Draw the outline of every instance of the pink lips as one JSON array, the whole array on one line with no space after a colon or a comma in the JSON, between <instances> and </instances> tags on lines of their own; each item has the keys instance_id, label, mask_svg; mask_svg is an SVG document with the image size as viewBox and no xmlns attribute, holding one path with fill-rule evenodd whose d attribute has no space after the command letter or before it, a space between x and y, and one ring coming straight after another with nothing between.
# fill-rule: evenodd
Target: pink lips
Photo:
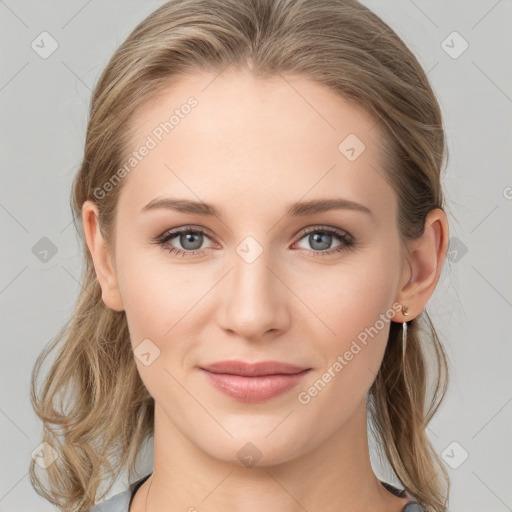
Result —
<instances>
[{"instance_id":1,"label":"pink lips","mask_svg":"<svg viewBox=\"0 0 512 512\"><path fill-rule=\"evenodd\" d=\"M242 361L221 361L201 368L213 386L225 394L243 402L260 402L277 396L296 386L310 369L273 361L267 361L255 363L246 363Z\"/></svg>"}]
</instances>

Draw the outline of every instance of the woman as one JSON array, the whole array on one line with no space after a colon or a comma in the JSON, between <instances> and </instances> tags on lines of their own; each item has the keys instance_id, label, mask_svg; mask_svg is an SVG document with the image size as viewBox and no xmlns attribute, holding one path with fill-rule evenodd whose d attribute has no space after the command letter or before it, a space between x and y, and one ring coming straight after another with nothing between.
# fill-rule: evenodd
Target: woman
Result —
<instances>
[{"instance_id":1,"label":"woman","mask_svg":"<svg viewBox=\"0 0 512 512\"><path fill-rule=\"evenodd\" d=\"M38 492L63 510L154 512L179 510L380 511L445 511L449 489L448 475L424 431L447 390L447 359L425 308L437 285L449 242L440 178L446 150L440 109L421 65L394 32L372 12L354 0L174 0L163 5L141 22L111 58L93 93L83 161L73 185L72 206L84 253L83 287L73 315L52 346L39 357L32 378L32 404L44 424L44 440L57 456L46 468L47 488L37 474L34 460L30 466L31 482ZM142 443L154 435L154 468L125 491L101 503L113 483L125 468L133 475ZM399 489L375 476L369 457L367 421L403 488ZM43 360L60 343L60 350L39 392L34 385ZM105 480L111 485L99 496L98 489Z\"/></svg>"}]
</instances>

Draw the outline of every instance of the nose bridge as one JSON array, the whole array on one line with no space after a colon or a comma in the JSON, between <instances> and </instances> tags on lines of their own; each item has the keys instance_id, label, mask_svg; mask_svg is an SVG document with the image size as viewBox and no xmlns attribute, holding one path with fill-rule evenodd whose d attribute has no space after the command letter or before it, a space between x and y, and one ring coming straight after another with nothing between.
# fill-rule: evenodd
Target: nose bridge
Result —
<instances>
[{"instance_id":1,"label":"nose bridge","mask_svg":"<svg viewBox=\"0 0 512 512\"><path fill-rule=\"evenodd\" d=\"M276 276L272 256L272 251L264 246L251 236L246 236L235 249L232 261L234 266L223 289L224 294L222 320L222 326L227 329L235 331L245 337L256 337L271 329L282 329L287 318L286 309L286 299L283 295L283 285Z\"/></svg>"},{"instance_id":2,"label":"nose bridge","mask_svg":"<svg viewBox=\"0 0 512 512\"><path fill-rule=\"evenodd\" d=\"M268 270L272 264L271 251L263 246L252 237L247 237L236 247L236 256L234 257L233 288L236 293L247 291L247 294L242 293L242 296L247 296L270 295L269 288L273 287L270 277L273 274Z\"/></svg>"}]
</instances>

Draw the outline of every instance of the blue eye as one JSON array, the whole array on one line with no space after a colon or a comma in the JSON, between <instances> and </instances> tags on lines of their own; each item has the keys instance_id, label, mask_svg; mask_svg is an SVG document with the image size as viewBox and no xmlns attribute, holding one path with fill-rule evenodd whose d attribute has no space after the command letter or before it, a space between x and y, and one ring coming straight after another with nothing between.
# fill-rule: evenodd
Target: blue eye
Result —
<instances>
[{"instance_id":1,"label":"blue eye","mask_svg":"<svg viewBox=\"0 0 512 512\"><path fill-rule=\"evenodd\" d=\"M311 247L318 250L308 252L315 257L319 257L327 256L341 252L353 246L354 242L351 236L336 228L328 227L314 227L309 229L304 233L302 235L301 240L307 237L307 240ZM327 250L331 245L333 238L340 240L340 243L334 248L327 251Z\"/></svg>"},{"instance_id":2,"label":"blue eye","mask_svg":"<svg viewBox=\"0 0 512 512\"><path fill-rule=\"evenodd\" d=\"M163 247L166 251L177 256L184 257L204 254L204 249L200 249L203 244L205 237L209 238L205 229L188 226L184 226L165 233L156 239L155 242ZM303 232L299 242L307 237L308 242L314 250L306 249L308 253L314 257L321 257L339 253L353 246L354 242L351 236L341 230L331 227L318 227L309 228L306 232ZM326 250L332 245L333 238L337 239L341 242L333 248L335 249ZM168 242L177 239L183 249L178 248Z\"/></svg>"},{"instance_id":3,"label":"blue eye","mask_svg":"<svg viewBox=\"0 0 512 512\"><path fill-rule=\"evenodd\" d=\"M170 253L173 253L180 257L193 255L204 252L203 250L198 250L202 245L204 237L207 236L205 231L199 228L192 228L189 226L187 227L179 228L166 233L157 239L157 242ZM179 242L185 249L185 250L177 248L168 243L175 238L179 238Z\"/></svg>"}]
</instances>

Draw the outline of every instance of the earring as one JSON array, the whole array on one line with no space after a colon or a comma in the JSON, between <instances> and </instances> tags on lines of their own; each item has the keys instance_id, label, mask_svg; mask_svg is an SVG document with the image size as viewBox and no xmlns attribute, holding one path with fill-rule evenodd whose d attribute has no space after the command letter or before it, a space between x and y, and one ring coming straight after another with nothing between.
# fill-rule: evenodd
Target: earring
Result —
<instances>
[{"instance_id":1,"label":"earring","mask_svg":"<svg viewBox=\"0 0 512 512\"><path fill-rule=\"evenodd\" d=\"M407 341L407 322L403 322L402 325L402 356L403 360L405 360L405 356ZM409 315L408 311L408 307L402 305L402 312L404 316L408 316Z\"/></svg>"}]
</instances>

